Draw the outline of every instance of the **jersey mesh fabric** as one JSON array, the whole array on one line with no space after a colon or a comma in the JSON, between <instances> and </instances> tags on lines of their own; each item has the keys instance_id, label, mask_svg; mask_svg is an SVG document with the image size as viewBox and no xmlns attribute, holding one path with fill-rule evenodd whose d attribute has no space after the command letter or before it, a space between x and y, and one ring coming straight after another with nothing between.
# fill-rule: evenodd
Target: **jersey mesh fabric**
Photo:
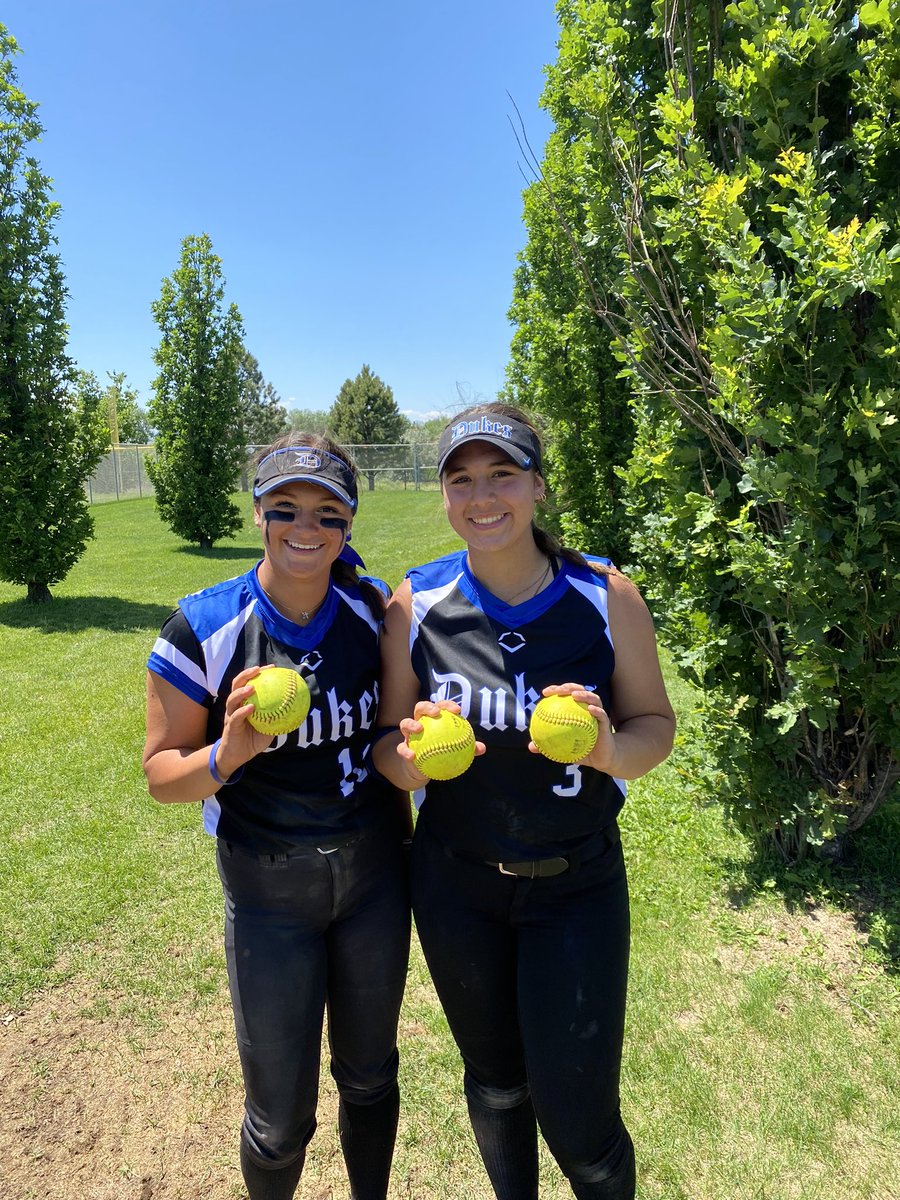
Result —
<instances>
[{"instance_id":1,"label":"jersey mesh fabric","mask_svg":"<svg viewBox=\"0 0 900 1200\"><path fill-rule=\"evenodd\" d=\"M276 610L260 587L255 570L184 598L164 625L149 658L147 667L208 711L207 736L210 743L221 735L226 703L235 675L248 666L270 664L293 668L303 676L311 691L310 713L297 731L276 737L270 749L248 762L241 780L212 794L203 803L205 830L253 853L283 853L298 845L330 846L378 823L389 809L386 784L370 770L367 753L378 709L378 625L358 589L331 585L324 604L307 627L293 625Z\"/></svg>"},{"instance_id":2,"label":"jersey mesh fabric","mask_svg":"<svg viewBox=\"0 0 900 1200\"><path fill-rule=\"evenodd\" d=\"M527 752L529 718L545 686L573 681L597 693L608 708L615 655L608 628L606 576L564 561L554 580L536 598L510 607L485 590L468 569L464 550L408 572L412 589L411 660L424 699L456 701L488 750L455 780L428 783L419 819L444 845L456 852L495 862L564 855L614 820L624 801L625 783L590 768L557 764Z\"/></svg>"}]
</instances>

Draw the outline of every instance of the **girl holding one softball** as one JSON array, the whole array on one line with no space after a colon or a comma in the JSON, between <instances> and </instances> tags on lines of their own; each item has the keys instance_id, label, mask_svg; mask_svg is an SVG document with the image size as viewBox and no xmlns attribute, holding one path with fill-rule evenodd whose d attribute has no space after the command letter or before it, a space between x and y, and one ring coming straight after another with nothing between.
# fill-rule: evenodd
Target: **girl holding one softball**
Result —
<instances>
[{"instance_id":1,"label":"girl holding one softball","mask_svg":"<svg viewBox=\"0 0 900 1200\"><path fill-rule=\"evenodd\" d=\"M418 934L465 1068L465 1091L474 1134L497 1200L534 1200L538 1194L537 1126L579 1200L631 1200L635 1187L634 1150L620 1113L619 1084L629 946L628 891L616 819L625 799L625 780L641 776L667 757L676 724L660 673L651 618L636 589L606 561L564 550L533 523L535 507L545 496L539 437L521 411L510 406L491 404L468 409L446 426L439 443L438 466L447 517L466 549L411 571L388 605L385 624L380 722L397 730L378 739L373 753L379 770L401 788L426 789L412 845L412 894ZM567 766L542 757L528 737L529 716L542 695L567 694L586 704L597 726L596 743L585 759ZM446 782L429 781L417 769L408 739L442 706L462 713L474 726L478 752L467 773Z\"/></svg>"},{"instance_id":2,"label":"girl holding one softball","mask_svg":"<svg viewBox=\"0 0 900 1200\"><path fill-rule=\"evenodd\" d=\"M357 504L357 471L346 453L328 438L296 433L268 447L258 457L253 489L254 518L263 540L263 559L248 573L185 598L164 625L148 661L145 767L150 793L161 802L202 802L205 829L217 839L217 861L225 898L225 948L246 1098L239 1157L250 1200L289 1200L295 1192L315 1127L323 1014L328 1007L331 1069L340 1093L339 1129L353 1200L385 1200L399 1112L396 1030L408 959L409 915L402 842L409 832L408 803L370 768L369 753L377 711L379 642L387 585L357 577L358 558L347 544ZM253 679L269 664L296 669L310 687L311 708L299 730L272 738L251 727Z\"/></svg>"}]
</instances>

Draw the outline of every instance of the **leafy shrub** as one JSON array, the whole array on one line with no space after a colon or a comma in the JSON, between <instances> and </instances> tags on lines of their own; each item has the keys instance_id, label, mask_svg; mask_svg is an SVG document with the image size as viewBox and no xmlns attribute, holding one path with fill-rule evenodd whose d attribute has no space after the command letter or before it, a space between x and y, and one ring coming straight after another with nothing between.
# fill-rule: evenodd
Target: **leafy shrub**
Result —
<instances>
[{"instance_id":1,"label":"leafy shrub","mask_svg":"<svg viewBox=\"0 0 900 1200\"><path fill-rule=\"evenodd\" d=\"M863 824L900 778L898 631L900 625L898 369L900 346L900 144L896 130L900 27L899 0L862 5L746 0L699 10L656 3L573 3L559 5L563 29L557 73L565 79L573 127L591 164L583 221L587 236L618 247L618 270L595 283L604 303L596 306L632 388L636 438L626 473L645 590L655 598L679 667L705 689L706 730L718 748L717 788L742 826L792 859Z\"/></svg>"}]
</instances>

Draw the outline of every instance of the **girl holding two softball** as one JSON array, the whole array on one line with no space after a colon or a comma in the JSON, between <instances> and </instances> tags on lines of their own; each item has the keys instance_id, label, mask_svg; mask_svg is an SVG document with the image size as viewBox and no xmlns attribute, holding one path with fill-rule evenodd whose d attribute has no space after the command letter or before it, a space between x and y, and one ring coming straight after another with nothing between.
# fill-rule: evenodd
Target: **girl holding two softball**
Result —
<instances>
[{"instance_id":1,"label":"girl holding two softball","mask_svg":"<svg viewBox=\"0 0 900 1200\"><path fill-rule=\"evenodd\" d=\"M412 897L419 937L465 1068L465 1094L476 1139L497 1200L534 1200L538 1194L537 1126L579 1200L631 1200L635 1187L634 1150L620 1113L619 1084L629 947L628 894L616 817L624 802L626 780L643 775L668 756L676 722L663 685L650 615L635 588L605 561L562 549L534 524L535 505L545 497L539 438L522 412L508 405L490 404L465 410L447 426L439 441L438 466L447 518L466 549L411 571L388 605L382 642L383 674L379 723L397 730L379 738L372 752L379 770L400 788L426 789L412 846ZM597 725L597 742L584 760L567 766L542 757L528 738L529 715L542 695L567 694L586 704ZM442 706L460 712L474 725L478 753L466 774L445 782L429 781L417 770L408 737Z\"/></svg>"},{"instance_id":2,"label":"girl holding two softball","mask_svg":"<svg viewBox=\"0 0 900 1200\"><path fill-rule=\"evenodd\" d=\"M409 803L371 769L368 757L377 710L380 631L387 585L357 577L358 558L347 544L357 504L357 470L341 447L318 435L294 434L265 449L258 457L253 490L254 518L263 538L263 559L248 573L182 599L161 632L148 661L145 767L150 793L161 802L202 802L205 829L217 839L217 863L224 891L226 960L246 1096L239 1157L250 1200L289 1200L294 1196L316 1120L323 1015L327 1004L332 1073L339 1088L339 1132L354 1200L385 1200L399 1113L396 1031L408 960L409 912L402 842L409 832ZM274 738L251 727L253 678L268 664L295 669L312 693L309 714L298 730Z\"/></svg>"}]
</instances>

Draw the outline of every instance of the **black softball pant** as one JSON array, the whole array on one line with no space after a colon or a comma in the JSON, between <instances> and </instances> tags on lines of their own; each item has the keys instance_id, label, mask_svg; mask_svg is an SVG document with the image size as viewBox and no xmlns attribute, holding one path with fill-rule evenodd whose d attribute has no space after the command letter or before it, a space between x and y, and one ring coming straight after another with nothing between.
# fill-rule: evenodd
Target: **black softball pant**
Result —
<instances>
[{"instance_id":1,"label":"black softball pant","mask_svg":"<svg viewBox=\"0 0 900 1200\"><path fill-rule=\"evenodd\" d=\"M331 1070L340 1094L339 1129L354 1200L381 1200L386 1194L399 1110L397 1024L408 964L410 921L406 871L399 839L380 832L365 835L338 849L321 851L313 847L288 855L254 856L219 841L217 859L225 896L225 950L246 1099L241 1136L241 1163L251 1200L278 1200L292 1196L302 1169L306 1147L316 1128L323 1016L327 1005Z\"/></svg>"},{"instance_id":2,"label":"black softball pant","mask_svg":"<svg viewBox=\"0 0 900 1200\"><path fill-rule=\"evenodd\" d=\"M575 869L553 877L531 879L501 874L495 867L451 855L419 822L413 845L411 883L415 922L434 983L464 1062L466 1095L476 1140L498 1200L533 1200L538 1194L536 1122L578 1200L632 1200L635 1193L634 1150L620 1115L619 1084L629 953L629 910L626 875L617 827L595 835Z\"/></svg>"}]
</instances>

